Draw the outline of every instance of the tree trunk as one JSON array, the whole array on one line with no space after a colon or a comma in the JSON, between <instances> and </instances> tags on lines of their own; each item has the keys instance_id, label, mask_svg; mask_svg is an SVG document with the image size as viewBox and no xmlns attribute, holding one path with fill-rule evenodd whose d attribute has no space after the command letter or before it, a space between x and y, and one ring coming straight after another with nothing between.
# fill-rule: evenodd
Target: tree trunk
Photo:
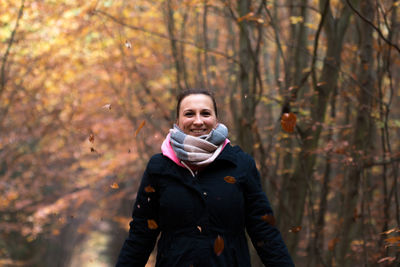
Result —
<instances>
[{"instance_id":1,"label":"tree trunk","mask_svg":"<svg viewBox=\"0 0 400 267\"><path fill-rule=\"evenodd\" d=\"M338 246L338 253L337 260L339 266L352 266L347 254L350 244L356 233L356 222L357 218L355 212L358 200L358 191L361 177L364 170L365 156L370 155L372 141L373 119L371 118L373 99L375 92L375 80L373 66L373 30L371 26L365 22L361 22L362 27L361 36L359 80L360 88L358 91L358 96L357 115L354 128L352 162L349 167L348 175L346 179L343 210L341 218L343 218L343 224L341 237ZM361 12L368 20L373 21L374 15L374 8L373 1L369 0L361 1Z\"/></svg>"},{"instance_id":2,"label":"tree trunk","mask_svg":"<svg viewBox=\"0 0 400 267\"><path fill-rule=\"evenodd\" d=\"M317 148L324 120L328 102L332 93L337 85L338 75L340 68L343 40L349 21L351 13L349 8L346 5L340 13L340 17L334 18L329 9L324 26L327 38L327 48L321 76L318 83L314 84L315 88L315 94L312 99L311 108L311 124L305 125L305 129L301 136L303 141L298 161L296 163L295 170L290 179L286 196L288 199L288 212L281 215L281 229L293 226L301 226L304 210L305 202L310 181L316 161L316 155L314 152ZM298 234L283 231L290 252L294 257L298 241ZM326 1L320 1L321 10L323 10Z\"/></svg>"}]
</instances>

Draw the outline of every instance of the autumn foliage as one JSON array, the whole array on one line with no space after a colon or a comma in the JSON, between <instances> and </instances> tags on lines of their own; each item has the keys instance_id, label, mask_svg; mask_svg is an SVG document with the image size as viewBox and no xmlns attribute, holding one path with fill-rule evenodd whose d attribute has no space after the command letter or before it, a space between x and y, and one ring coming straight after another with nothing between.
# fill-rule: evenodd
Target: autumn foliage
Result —
<instances>
[{"instance_id":1,"label":"autumn foliage","mask_svg":"<svg viewBox=\"0 0 400 267\"><path fill-rule=\"evenodd\" d=\"M176 0L154 1L93 0L55 1L0 0L0 266L52 266L113 265L127 232L140 178L151 155L160 152L160 145L174 122L176 93L185 88L198 87L214 90L219 108L219 120L228 126L230 142L254 156L260 173L260 181L274 209L274 216L259 210L258 218L280 229L297 266L394 266L399 263L400 146L398 139L400 127L400 53L397 30L399 1L302 1L307 4L294 4L289 1L214 1ZM217 236L210 249L220 256L227 247L222 236ZM239 187L240 177L225 176L224 181L228 188ZM146 218L149 230L162 230L153 218ZM143 188L149 195L157 193L151 184Z\"/></svg>"}]
</instances>

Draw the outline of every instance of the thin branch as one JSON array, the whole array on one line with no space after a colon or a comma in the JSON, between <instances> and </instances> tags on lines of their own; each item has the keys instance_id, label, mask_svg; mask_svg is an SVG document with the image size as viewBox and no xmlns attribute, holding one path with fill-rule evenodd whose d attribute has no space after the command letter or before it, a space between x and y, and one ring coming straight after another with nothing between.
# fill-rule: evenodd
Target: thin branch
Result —
<instances>
[{"instance_id":1,"label":"thin branch","mask_svg":"<svg viewBox=\"0 0 400 267\"><path fill-rule=\"evenodd\" d=\"M366 18L357 10L354 7L350 2L349 0L346 0L347 3L352 10L365 22L371 26L388 45L396 49L399 54L400 52L400 47L393 43L385 37L380 29L376 26L371 21Z\"/></svg>"},{"instance_id":2,"label":"thin branch","mask_svg":"<svg viewBox=\"0 0 400 267\"><path fill-rule=\"evenodd\" d=\"M2 62L0 73L0 96L1 96L5 88L6 80L5 73L5 69L10 51L12 46L14 42L15 35L19 25L19 22L23 14L24 4L25 0L22 0L17 19L15 26L11 34L6 51L3 57Z\"/></svg>"},{"instance_id":3,"label":"thin branch","mask_svg":"<svg viewBox=\"0 0 400 267\"><path fill-rule=\"evenodd\" d=\"M128 28L136 31L140 31L166 40L171 40L171 38L161 33L156 32L148 30L128 24L121 20L109 14L108 13L98 9L97 9L93 11L93 14L98 14L102 15L123 26L128 27ZM195 43L185 40L181 40L174 38L173 40L180 43L189 45L197 48L205 52L206 53L212 53L223 57L239 65L240 65L240 62L236 59L220 51L209 49L205 49L204 47L200 46Z\"/></svg>"}]
</instances>

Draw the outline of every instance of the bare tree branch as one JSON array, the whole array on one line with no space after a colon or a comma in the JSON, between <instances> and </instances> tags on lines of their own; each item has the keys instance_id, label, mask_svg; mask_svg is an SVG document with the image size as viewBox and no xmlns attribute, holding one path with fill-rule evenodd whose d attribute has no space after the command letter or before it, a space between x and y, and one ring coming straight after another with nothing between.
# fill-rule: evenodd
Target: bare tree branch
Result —
<instances>
[{"instance_id":1,"label":"bare tree branch","mask_svg":"<svg viewBox=\"0 0 400 267\"><path fill-rule=\"evenodd\" d=\"M167 40L171 40L171 38L161 33L155 32L138 27L128 24L121 20L109 14L108 13L98 9L97 9L93 11L93 14L99 14L104 16L123 26L127 27L133 30L139 31ZM181 40L174 38L174 41L189 45L197 48L205 52L206 53L212 53L223 57L239 65L240 64L238 60L220 51L215 50L211 49L205 49L204 47L200 46L195 43L185 40Z\"/></svg>"},{"instance_id":2,"label":"bare tree branch","mask_svg":"<svg viewBox=\"0 0 400 267\"><path fill-rule=\"evenodd\" d=\"M371 26L388 45L396 49L399 54L400 52L400 47L393 43L385 37L380 29L376 26L371 21L366 18L357 10L354 7L350 2L349 0L346 0L347 3L352 10L365 22Z\"/></svg>"},{"instance_id":3,"label":"bare tree branch","mask_svg":"<svg viewBox=\"0 0 400 267\"><path fill-rule=\"evenodd\" d=\"M6 80L5 73L5 69L10 51L12 46L14 42L15 35L19 25L19 22L23 14L24 4L25 0L22 0L15 26L11 34L6 51L2 59L2 63L0 73L0 96L1 96L5 88Z\"/></svg>"}]
</instances>

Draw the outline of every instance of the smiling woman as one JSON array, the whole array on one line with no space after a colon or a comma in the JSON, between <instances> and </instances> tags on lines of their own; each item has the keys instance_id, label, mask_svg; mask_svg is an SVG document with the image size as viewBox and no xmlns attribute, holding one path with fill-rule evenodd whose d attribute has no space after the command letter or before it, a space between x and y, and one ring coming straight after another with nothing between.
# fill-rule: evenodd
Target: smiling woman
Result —
<instances>
[{"instance_id":1,"label":"smiling woman","mask_svg":"<svg viewBox=\"0 0 400 267\"><path fill-rule=\"evenodd\" d=\"M217 120L217 107L212 94L203 90L189 90L183 92L178 98L176 123L167 136L161 147L162 153L154 155L150 160L143 176L132 215L129 234L120 253L117 266L145 266L160 233L157 249L156 267L176 267L180 266L207 267L219 266L226 267L251 267L245 231L247 231L261 259L266 266L294 266L288 251L274 222L273 213L268 200L261 188L260 179L254 160L237 146L232 147L228 138L228 128Z\"/></svg>"},{"instance_id":2,"label":"smiling woman","mask_svg":"<svg viewBox=\"0 0 400 267\"><path fill-rule=\"evenodd\" d=\"M211 130L215 128L217 124L217 119L215 111L213 105L212 97L204 94L192 94L187 96L181 101L180 106L179 112L177 120L177 126L186 134L194 136L200 136L205 135L211 132Z\"/></svg>"}]
</instances>

